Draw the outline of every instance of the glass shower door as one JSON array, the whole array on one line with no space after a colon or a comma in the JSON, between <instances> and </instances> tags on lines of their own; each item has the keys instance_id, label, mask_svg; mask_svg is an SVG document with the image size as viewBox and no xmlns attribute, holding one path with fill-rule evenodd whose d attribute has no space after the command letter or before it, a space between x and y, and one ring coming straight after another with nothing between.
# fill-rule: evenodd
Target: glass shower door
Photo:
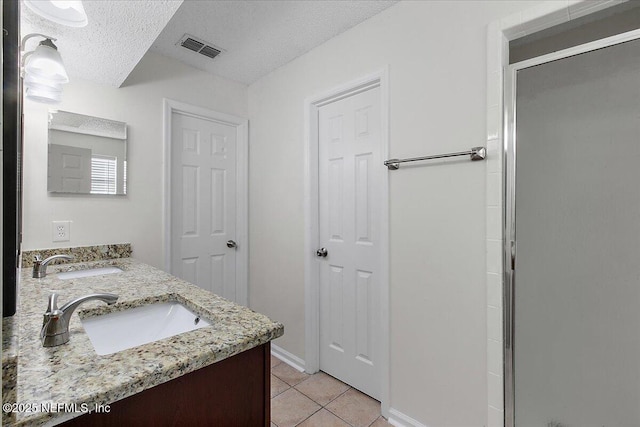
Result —
<instances>
[{"instance_id":1,"label":"glass shower door","mask_svg":"<svg viewBox=\"0 0 640 427\"><path fill-rule=\"evenodd\" d=\"M515 220L516 254L513 305L514 323L513 362L515 426L520 427L640 427L640 42L633 41L517 71L516 87L516 118Z\"/></svg>"}]
</instances>

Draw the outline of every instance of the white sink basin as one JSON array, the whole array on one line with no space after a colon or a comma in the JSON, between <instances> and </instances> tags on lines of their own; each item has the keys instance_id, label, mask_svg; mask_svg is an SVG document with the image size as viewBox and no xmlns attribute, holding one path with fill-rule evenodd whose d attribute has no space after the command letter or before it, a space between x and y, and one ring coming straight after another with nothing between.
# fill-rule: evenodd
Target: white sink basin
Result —
<instances>
[{"instance_id":1,"label":"white sink basin","mask_svg":"<svg viewBox=\"0 0 640 427\"><path fill-rule=\"evenodd\" d=\"M99 316L83 319L82 323L98 355L107 355L197 329L210 326L209 322L203 319L178 302L173 301L148 305Z\"/></svg>"},{"instance_id":2,"label":"white sink basin","mask_svg":"<svg viewBox=\"0 0 640 427\"><path fill-rule=\"evenodd\" d=\"M72 279L110 274L121 273L123 270L117 267L112 266L110 267L96 268L90 269L58 273L57 277L61 279Z\"/></svg>"}]
</instances>

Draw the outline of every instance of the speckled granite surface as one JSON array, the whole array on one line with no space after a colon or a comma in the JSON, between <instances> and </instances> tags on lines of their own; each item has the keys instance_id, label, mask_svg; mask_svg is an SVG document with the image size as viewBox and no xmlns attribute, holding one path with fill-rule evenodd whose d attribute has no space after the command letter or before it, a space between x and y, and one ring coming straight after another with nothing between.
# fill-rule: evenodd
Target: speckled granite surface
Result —
<instances>
[{"instance_id":1,"label":"speckled granite surface","mask_svg":"<svg viewBox=\"0 0 640 427\"><path fill-rule=\"evenodd\" d=\"M132 249L130 243L124 243L120 244L115 244L91 246L63 248L42 249L22 252L22 268L33 267L33 261L34 255L38 254L44 259L52 255L61 254L71 255L75 257L74 262L79 263L100 260L127 258L131 257L132 253ZM60 261L53 261L54 264Z\"/></svg>"},{"instance_id":2,"label":"speckled granite surface","mask_svg":"<svg viewBox=\"0 0 640 427\"><path fill-rule=\"evenodd\" d=\"M31 268L24 268L21 273L19 309L19 348L15 397L17 403L71 403L93 405L111 403L277 338L284 333L282 324L272 321L265 316L233 303L131 258L87 263L82 267L116 265L123 269L123 273L66 280L58 279L54 273L80 267L72 264L49 266L49 276L43 279L31 279ZM155 302L178 300L212 323L212 327L203 328L110 355L97 356L79 318ZM76 297L95 292L111 292L119 295L119 302L113 306L107 306L97 300L81 305L70 321L70 341L65 345L49 348L42 347L39 335L48 296L51 291L58 292L60 305ZM13 413L11 421L12 425L53 425L83 414L79 413L48 412L44 413Z\"/></svg>"},{"instance_id":3,"label":"speckled granite surface","mask_svg":"<svg viewBox=\"0 0 640 427\"><path fill-rule=\"evenodd\" d=\"M12 402L16 402L16 389L17 367L18 356L17 352L18 346L18 329L16 325L17 316L3 318L2 331L2 395L3 401ZM2 425L7 425L11 419L11 414L3 411L2 416Z\"/></svg>"}]
</instances>

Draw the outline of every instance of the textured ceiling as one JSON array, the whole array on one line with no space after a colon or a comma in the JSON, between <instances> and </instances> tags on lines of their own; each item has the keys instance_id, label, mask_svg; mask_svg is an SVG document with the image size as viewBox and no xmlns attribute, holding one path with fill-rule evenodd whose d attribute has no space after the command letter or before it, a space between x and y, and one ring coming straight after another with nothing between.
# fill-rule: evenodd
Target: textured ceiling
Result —
<instances>
[{"instance_id":1,"label":"textured ceiling","mask_svg":"<svg viewBox=\"0 0 640 427\"><path fill-rule=\"evenodd\" d=\"M66 27L41 18L26 7L22 7L21 31L23 36L32 32L42 33L57 38L56 44L61 54L70 78L76 77L112 86L119 87L147 51L181 4L183 0L136 0L124 1L84 0L83 3L90 23L84 28ZM40 39L34 38L27 42L27 51L34 49Z\"/></svg>"},{"instance_id":2,"label":"textured ceiling","mask_svg":"<svg viewBox=\"0 0 640 427\"><path fill-rule=\"evenodd\" d=\"M83 3L90 23L84 28L65 27L39 17L26 7L22 8L21 35L36 32L58 38L56 42L70 76L116 87L120 87L130 73L149 49L210 73L248 84L394 4L398 0L299 0L295 1L247 0L224 1L180 0L84 0ZM223 49L223 53L213 60L176 45L185 32ZM27 44L27 51L36 48L39 39L32 39Z\"/></svg>"},{"instance_id":3,"label":"textured ceiling","mask_svg":"<svg viewBox=\"0 0 640 427\"><path fill-rule=\"evenodd\" d=\"M322 0L290 1L207 1L185 0L153 44L152 51L171 57L199 69L237 81L249 84L333 37L389 7L398 1L341 0L337 1ZM176 45L185 32L223 49L223 53L213 60Z\"/></svg>"}]
</instances>

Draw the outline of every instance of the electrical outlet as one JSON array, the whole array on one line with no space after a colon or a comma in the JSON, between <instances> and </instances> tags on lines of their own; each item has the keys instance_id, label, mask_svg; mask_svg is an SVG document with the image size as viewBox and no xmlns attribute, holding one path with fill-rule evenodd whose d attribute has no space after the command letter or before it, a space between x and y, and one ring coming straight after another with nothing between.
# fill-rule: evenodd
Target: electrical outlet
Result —
<instances>
[{"instance_id":1,"label":"electrical outlet","mask_svg":"<svg viewBox=\"0 0 640 427\"><path fill-rule=\"evenodd\" d=\"M70 221L52 221L53 228L52 233L52 242L59 242L70 241Z\"/></svg>"}]
</instances>

